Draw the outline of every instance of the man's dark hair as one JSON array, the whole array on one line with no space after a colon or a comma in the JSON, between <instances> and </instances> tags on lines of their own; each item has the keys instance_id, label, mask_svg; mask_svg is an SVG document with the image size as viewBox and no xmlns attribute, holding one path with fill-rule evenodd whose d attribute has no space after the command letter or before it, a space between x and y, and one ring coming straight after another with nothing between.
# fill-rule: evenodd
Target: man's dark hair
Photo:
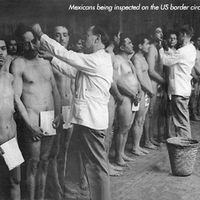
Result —
<instances>
[{"instance_id":1,"label":"man's dark hair","mask_svg":"<svg viewBox=\"0 0 200 200\"><path fill-rule=\"evenodd\" d=\"M56 24L58 25L54 25L51 29L51 31L50 31L52 36L54 36L55 28L58 27L63 27L67 29L69 37L70 36L72 35L72 29L69 25L61 24Z\"/></svg>"},{"instance_id":2,"label":"man's dark hair","mask_svg":"<svg viewBox=\"0 0 200 200\"><path fill-rule=\"evenodd\" d=\"M126 37L127 38L131 38L130 39L132 38L127 34L125 33L121 33L120 35L120 39L119 44L116 48L116 53L120 53L121 51L120 47L123 46L124 46L125 42Z\"/></svg>"},{"instance_id":3,"label":"man's dark hair","mask_svg":"<svg viewBox=\"0 0 200 200\"><path fill-rule=\"evenodd\" d=\"M140 45L144 44L144 40L146 39L150 40L149 35L144 33L140 34L139 34L135 36L134 43L134 49L137 53L139 50L139 45L142 44Z\"/></svg>"},{"instance_id":4,"label":"man's dark hair","mask_svg":"<svg viewBox=\"0 0 200 200\"><path fill-rule=\"evenodd\" d=\"M166 35L166 39L169 39L170 35L174 34L174 35L178 36L178 34L175 30L171 30L171 29L167 31Z\"/></svg>"},{"instance_id":5,"label":"man's dark hair","mask_svg":"<svg viewBox=\"0 0 200 200\"><path fill-rule=\"evenodd\" d=\"M180 27L179 33L183 33L184 35L184 32L187 36L192 37L194 35L194 31L193 27L192 27L188 25L182 25L184 26Z\"/></svg>"},{"instance_id":6,"label":"man's dark hair","mask_svg":"<svg viewBox=\"0 0 200 200\"><path fill-rule=\"evenodd\" d=\"M95 25L93 29L92 28L92 33L95 35L100 35L101 37L101 41L105 46L106 48L109 44L109 37L105 31L99 26Z\"/></svg>"}]
</instances>

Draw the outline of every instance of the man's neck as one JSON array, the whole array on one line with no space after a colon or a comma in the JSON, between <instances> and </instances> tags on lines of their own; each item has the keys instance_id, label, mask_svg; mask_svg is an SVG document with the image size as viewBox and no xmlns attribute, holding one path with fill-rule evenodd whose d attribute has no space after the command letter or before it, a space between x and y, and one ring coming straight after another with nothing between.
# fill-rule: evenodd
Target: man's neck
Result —
<instances>
[{"instance_id":1,"label":"man's neck","mask_svg":"<svg viewBox=\"0 0 200 200\"><path fill-rule=\"evenodd\" d=\"M120 55L122 57L126 60L129 60L128 54L124 52L121 52Z\"/></svg>"},{"instance_id":2,"label":"man's neck","mask_svg":"<svg viewBox=\"0 0 200 200\"><path fill-rule=\"evenodd\" d=\"M99 44L99 45L94 47L93 52L94 53L100 50L105 49L105 45L101 44Z\"/></svg>"},{"instance_id":3,"label":"man's neck","mask_svg":"<svg viewBox=\"0 0 200 200\"><path fill-rule=\"evenodd\" d=\"M185 38L183 42L182 46L185 46L191 43L190 40L190 38Z\"/></svg>"}]
</instances>

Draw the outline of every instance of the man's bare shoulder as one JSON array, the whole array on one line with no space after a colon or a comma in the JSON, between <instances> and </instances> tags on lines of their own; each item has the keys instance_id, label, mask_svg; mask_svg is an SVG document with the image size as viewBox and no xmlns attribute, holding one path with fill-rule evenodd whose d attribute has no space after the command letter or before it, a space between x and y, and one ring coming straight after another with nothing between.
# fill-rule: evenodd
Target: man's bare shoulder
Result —
<instances>
[{"instance_id":1,"label":"man's bare shoulder","mask_svg":"<svg viewBox=\"0 0 200 200\"><path fill-rule=\"evenodd\" d=\"M26 58L24 58L20 56L16 58L12 61L11 68L11 72L16 71L14 72L19 72L24 70L25 66L25 62L26 64L25 59Z\"/></svg>"}]
</instances>

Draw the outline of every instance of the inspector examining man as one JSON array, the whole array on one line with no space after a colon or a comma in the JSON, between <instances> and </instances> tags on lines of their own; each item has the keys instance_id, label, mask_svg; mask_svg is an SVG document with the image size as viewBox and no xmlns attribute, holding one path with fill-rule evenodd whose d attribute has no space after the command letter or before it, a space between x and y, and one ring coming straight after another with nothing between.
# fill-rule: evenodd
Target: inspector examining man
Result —
<instances>
[{"instance_id":1,"label":"inspector examining man","mask_svg":"<svg viewBox=\"0 0 200 200\"><path fill-rule=\"evenodd\" d=\"M69 76L75 76L75 92L72 105L72 118L71 122L74 124L73 137L77 137L77 146L80 150L84 166L86 170L86 175L88 180L90 193L90 198L93 200L110 200L110 185L107 156L104 145L105 131L108 127L108 102L110 96L109 91L112 82L113 70L111 57L105 50L105 48L108 43L108 38L105 32L99 26L92 26L88 29L86 38L85 49L85 54L66 50L66 49L54 40L50 38L42 32L42 30L39 24L35 24L32 28L35 33L40 39L41 45L49 52L61 60L62 60L70 65L64 67L60 66L56 69ZM49 55L49 59L53 58ZM42 57L43 52L41 52Z\"/></svg>"}]
</instances>

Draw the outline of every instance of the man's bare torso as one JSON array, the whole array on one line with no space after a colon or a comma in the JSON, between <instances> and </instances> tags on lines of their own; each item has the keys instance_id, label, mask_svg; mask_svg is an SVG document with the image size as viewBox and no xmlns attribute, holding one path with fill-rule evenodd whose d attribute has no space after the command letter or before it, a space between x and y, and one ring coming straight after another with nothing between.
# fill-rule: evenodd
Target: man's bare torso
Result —
<instances>
[{"instance_id":1,"label":"man's bare torso","mask_svg":"<svg viewBox=\"0 0 200 200\"><path fill-rule=\"evenodd\" d=\"M22 76L23 85L21 98L23 103L26 108L30 118L32 122L34 121L38 126L39 114L42 111L54 110L54 104L52 92L51 78L52 74L51 66L49 62L37 57L35 59L29 60L21 57L16 59L18 66Z\"/></svg>"},{"instance_id":2,"label":"man's bare torso","mask_svg":"<svg viewBox=\"0 0 200 200\"><path fill-rule=\"evenodd\" d=\"M0 144L1 144L9 140L15 136L16 134L16 126L15 122L13 118L14 108L14 98L13 81L13 76L7 72L0 72Z\"/></svg>"}]
</instances>

